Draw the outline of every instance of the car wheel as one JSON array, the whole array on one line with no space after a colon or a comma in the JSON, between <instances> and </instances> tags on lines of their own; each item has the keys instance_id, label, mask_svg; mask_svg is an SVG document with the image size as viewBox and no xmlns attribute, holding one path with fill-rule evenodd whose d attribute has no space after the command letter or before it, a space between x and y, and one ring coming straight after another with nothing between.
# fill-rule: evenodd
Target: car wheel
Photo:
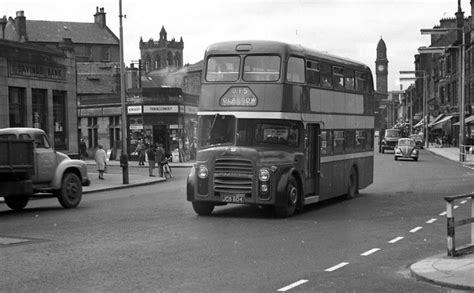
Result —
<instances>
[{"instance_id":1,"label":"car wheel","mask_svg":"<svg viewBox=\"0 0 474 293\"><path fill-rule=\"evenodd\" d=\"M28 197L24 196L9 196L4 198L6 204L10 209L15 210L21 210L25 208L28 203L29 200Z\"/></svg>"},{"instance_id":2,"label":"car wheel","mask_svg":"<svg viewBox=\"0 0 474 293\"><path fill-rule=\"evenodd\" d=\"M55 193L62 207L67 208L74 208L78 206L82 198L82 185L80 180L78 176L73 173L66 173L63 178L60 190Z\"/></svg>"},{"instance_id":3,"label":"car wheel","mask_svg":"<svg viewBox=\"0 0 474 293\"><path fill-rule=\"evenodd\" d=\"M215 206L212 204L204 202L199 202L194 201L192 204L194 210L198 215L203 216L209 216L212 212Z\"/></svg>"},{"instance_id":4,"label":"car wheel","mask_svg":"<svg viewBox=\"0 0 474 293\"><path fill-rule=\"evenodd\" d=\"M355 197L355 196L358 192L358 176L357 172L354 167L352 167L348 179L348 183L346 197L350 199Z\"/></svg>"},{"instance_id":5,"label":"car wheel","mask_svg":"<svg viewBox=\"0 0 474 293\"><path fill-rule=\"evenodd\" d=\"M418 161L418 158L416 157L412 159L415 161Z\"/></svg>"},{"instance_id":6,"label":"car wheel","mask_svg":"<svg viewBox=\"0 0 474 293\"><path fill-rule=\"evenodd\" d=\"M398 159L398 157L395 156L394 159L396 162Z\"/></svg>"},{"instance_id":7,"label":"car wheel","mask_svg":"<svg viewBox=\"0 0 474 293\"><path fill-rule=\"evenodd\" d=\"M286 205L284 206L275 206L274 211L276 216L280 218L284 218L289 217L294 214L299 198L299 194L298 185L296 179L292 176L291 176L288 181L286 188Z\"/></svg>"}]
</instances>

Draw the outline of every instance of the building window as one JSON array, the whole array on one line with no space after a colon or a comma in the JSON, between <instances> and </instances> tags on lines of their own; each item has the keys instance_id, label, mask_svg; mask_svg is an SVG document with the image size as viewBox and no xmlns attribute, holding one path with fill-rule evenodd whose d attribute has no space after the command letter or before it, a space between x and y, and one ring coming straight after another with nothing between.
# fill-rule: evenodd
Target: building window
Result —
<instances>
[{"instance_id":1,"label":"building window","mask_svg":"<svg viewBox=\"0 0 474 293\"><path fill-rule=\"evenodd\" d=\"M120 135L121 131L120 116L109 116L109 142L110 148L120 148L121 146L121 137Z\"/></svg>"},{"instance_id":2,"label":"building window","mask_svg":"<svg viewBox=\"0 0 474 293\"><path fill-rule=\"evenodd\" d=\"M88 147L90 148L94 148L98 146L98 130L97 117L88 117L88 122L87 126L88 130Z\"/></svg>"},{"instance_id":3,"label":"building window","mask_svg":"<svg viewBox=\"0 0 474 293\"><path fill-rule=\"evenodd\" d=\"M102 59L104 61L108 61L112 60L110 58L110 47L104 47L102 48L103 52Z\"/></svg>"},{"instance_id":4,"label":"building window","mask_svg":"<svg viewBox=\"0 0 474 293\"><path fill-rule=\"evenodd\" d=\"M26 127L26 89L24 88L9 87L9 127Z\"/></svg>"},{"instance_id":5,"label":"building window","mask_svg":"<svg viewBox=\"0 0 474 293\"><path fill-rule=\"evenodd\" d=\"M48 132L47 125L47 118L48 114L47 109L47 90L39 89L32 89L32 115L33 127L42 129L46 132Z\"/></svg>"},{"instance_id":6,"label":"building window","mask_svg":"<svg viewBox=\"0 0 474 293\"><path fill-rule=\"evenodd\" d=\"M66 143L67 138L65 126L66 116L66 92L62 91L53 91L53 117L54 121L53 125L54 129L54 145L56 149L66 149L67 141Z\"/></svg>"}]
</instances>

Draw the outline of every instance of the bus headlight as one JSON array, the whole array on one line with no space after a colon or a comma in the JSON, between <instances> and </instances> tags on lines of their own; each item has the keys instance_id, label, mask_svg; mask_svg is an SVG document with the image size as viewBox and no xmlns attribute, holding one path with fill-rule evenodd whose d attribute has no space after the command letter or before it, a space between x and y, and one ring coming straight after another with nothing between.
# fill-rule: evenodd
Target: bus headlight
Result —
<instances>
[{"instance_id":1,"label":"bus headlight","mask_svg":"<svg viewBox=\"0 0 474 293\"><path fill-rule=\"evenodd\" d=\"M202 165L200 167L199 165L198 172L197 176L201 179L203 179L207 178L208 174L208 168Z\"/></svg>"},{"instance_id":2,"label":"bus headlight","mask_svg":"<svg viewBox=\"0 0 474 293\"><path fill-rule=\"evenodd\" d=\"M259 172L258 177L260 181L265 182L269 180L270 178L270 173L268 169L260 169Z\"/></svg>"}]
</instances>

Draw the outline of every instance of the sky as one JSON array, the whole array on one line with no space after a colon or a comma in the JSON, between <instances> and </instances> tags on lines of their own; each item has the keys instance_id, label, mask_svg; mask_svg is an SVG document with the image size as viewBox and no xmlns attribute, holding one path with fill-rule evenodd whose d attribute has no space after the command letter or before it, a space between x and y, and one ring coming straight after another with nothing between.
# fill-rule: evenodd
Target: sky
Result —
<instances>
[{"instance_id":1,"label":"sky","mask_svg":"<svg viewBox=\"0 0 474 293\"><path fill-rule=\"evenodd\" d=\"M388 90L400 90L399 71L414 70L414 58L418 47L430 45L430 36L420 34L420 28L431 28L439 23L441 18L452 18L457 10L458 0L198 0L122 0L124 55L124 61L127 66L140 58L139 41L141 36L145 42L151 39L158 40L160 31L163 25L167 32L168 40L175 38L178 42L182 36L184 43L183 62L192 64L201 60L208 45L218 42L233 40L273 40L302 45L306 47L362 62L371 67L375 78L376 47L381 37L386 42L388 63ZM119 0L3 0L0 9L0 16L15 17L17 11L23 10L27 20L39 20L85 22L93 22L96 7L103 7L106 13L107 25L118 38L120 35ZM471 15L470 0L461 0L461 5L466 17ZM403 88L407 87L410 83L403 82Z\"/></svg>"}]
</instances>

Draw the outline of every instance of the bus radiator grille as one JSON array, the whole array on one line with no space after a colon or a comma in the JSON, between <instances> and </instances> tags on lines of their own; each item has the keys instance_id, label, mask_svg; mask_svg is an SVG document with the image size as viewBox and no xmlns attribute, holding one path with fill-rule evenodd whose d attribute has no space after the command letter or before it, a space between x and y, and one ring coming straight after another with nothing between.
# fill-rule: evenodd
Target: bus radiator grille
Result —
<instances>
[{"instance_id":1,"label":"bus radiator grille","mask_svg":"<svg viewBox=\"0 0 474 293\"><path fill-rule=\"evenodd\" d=\"M217 159L214 166L214 192L235 193L252 193L253 173L253 169L251 161L247 160L231 158L224 159Z\"/></svg>"}]
</instances>

